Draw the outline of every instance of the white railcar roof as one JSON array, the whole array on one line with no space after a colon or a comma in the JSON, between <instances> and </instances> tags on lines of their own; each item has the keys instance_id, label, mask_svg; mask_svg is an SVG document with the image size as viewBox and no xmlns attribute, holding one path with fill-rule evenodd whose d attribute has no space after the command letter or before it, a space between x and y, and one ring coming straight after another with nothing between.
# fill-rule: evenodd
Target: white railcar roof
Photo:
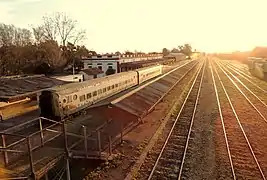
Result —
<instances>
[{"instance_id":1,"label":"white railcar roof","mask_svg":"<svg viewBox=\"0 0 267 180\"><path fill-rule=\"evenodd\" d=\"M95 79L87 80L87 81L71 83L59 86L53 87L55 88L50 88L49 90L60 93L61 94L66 94L73 93L87 87L91 86L101 85L99 84L105 83L108 81L115 81L124 76L132 76L136 75L136 71L141 72L149 71L150 70L160 68L163 66L161 65L156 65L154 66L146 67L138 69L137 70L124 72L118 73L111 75Z\"/></svg>"},{"instance_id":2,"label":"white railcar roof","mask_svg":"<svg viewBox=\"0 0 267 180\"><path fill-rule=\"evenodd\" d=\"M50 89L50 90L55 91L62 92L63 94L65 93L69 93L74 92L83 88L90 86L96 86L96 85L104 83L108 81L116 80L124 76L132 76L136 75L136 72L134 71L127 71L129 72L124 72L118 73L111 75L99 78L89 80L81 82L67 84L65 85L55 87Z\"/></svg>"},{"instance_id":3,"label":"white railcar roof","mask_svg":"<svg viewBox=\"0 0 267 180\"><path fill-rule=\"evenodd\" d=\"M151 66L137 69L136 71L141 72L149 70L154 69L162 68L162 65L153 65L155 66Z\"/></svg>"}]
</instances>

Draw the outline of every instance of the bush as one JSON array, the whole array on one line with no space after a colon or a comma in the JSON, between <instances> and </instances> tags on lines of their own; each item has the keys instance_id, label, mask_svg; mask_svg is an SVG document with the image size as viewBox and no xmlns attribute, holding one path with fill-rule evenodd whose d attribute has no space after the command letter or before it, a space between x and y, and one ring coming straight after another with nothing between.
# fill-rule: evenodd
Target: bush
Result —
<instances>
[{"instance_id":1,"label":"bush","mask_svg":"<svg viewBox=\"0 0 267 180\"><path fill-rule=\"evenodd\" d=\"M116 70L114 69L111 68L107 69L107 70L105 74L108 75L106 76L111 75L116 73Z\"/></svg>"}]
</instances>

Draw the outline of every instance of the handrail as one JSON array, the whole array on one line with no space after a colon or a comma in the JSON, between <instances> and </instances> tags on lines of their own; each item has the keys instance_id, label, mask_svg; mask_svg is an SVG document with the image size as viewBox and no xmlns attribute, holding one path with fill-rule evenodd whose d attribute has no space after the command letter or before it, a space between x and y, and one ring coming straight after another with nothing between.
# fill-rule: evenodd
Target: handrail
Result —
<instances>
[{"instance_id":1,"label":"handrail","mask_svg":"<svg viewBox=\"0 0 267 180\"><path fill-rule=\"evenodd\" d=\"M0 135L12 136L25 138L28 136L19 135L19 134L8 133L4 132L0 132Z\"/></svg>"},{"instance_id":2,"label":"handrail","mask_svg":"<svg viewBox=\"0 0 267 180\"><path fill-rule=\"evenodd\" d=\"M34 121L38 120L40 118L38 117L36 118L35 118L31 120L18 125L12 127L4 130L0 132L1 133L6 133L13 130L17 128L25 125L33 122Z\"/></svg>"}]
</instances>

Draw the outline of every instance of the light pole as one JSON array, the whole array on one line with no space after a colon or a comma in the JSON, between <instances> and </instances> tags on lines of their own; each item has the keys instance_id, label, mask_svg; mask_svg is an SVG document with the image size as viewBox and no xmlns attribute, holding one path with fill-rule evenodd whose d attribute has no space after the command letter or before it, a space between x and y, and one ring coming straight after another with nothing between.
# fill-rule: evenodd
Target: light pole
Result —
<instances>
[{"instance_id":1,"label":"light pole","mask_svg":"<svg viewBox=\"0 0 267 180\"><path fill-rule=\"evenodd\" d=\"M75 72L75 56L73 56L73 76L74 76ZM76 51L76 49L73 49L73 53L77 52ZM74 77L73 77L73 78L74 78Z\"/></svg>"}]
</instances>

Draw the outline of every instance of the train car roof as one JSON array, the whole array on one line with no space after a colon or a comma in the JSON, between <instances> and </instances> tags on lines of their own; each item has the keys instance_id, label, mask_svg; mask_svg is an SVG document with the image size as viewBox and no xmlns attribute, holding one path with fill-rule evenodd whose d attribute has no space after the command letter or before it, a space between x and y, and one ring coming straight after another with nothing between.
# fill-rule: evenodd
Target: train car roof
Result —
<instances>
[{"instance_id":1,"label":"train car roof","mask_svg":"<svg viewBox=\"0 0 267 180\"><path fill-rule=\"evenodd\" d=\"M124 76L136 74L136 72L134 71L129 71L125 72L117 73L115 74L99 78L89 80L81 82L71 83L60 86L54 87L55 88L51 88L48 90L57 91L65 91L65 93L69 92L70 91L75 91L82 88L90 86L94 86L101 83L106 81L107 80L115 80L122 76Z\"/></svg>"},{"instance_id":2,"label":"train car roof","mask_svg":"<svg viewBox=\"0 0 267 180\"><path fill-rule=\"evenodd\" d=\"M151 66L145 67L137 69L135 70L137 71L143 71L154 68L161 67L163 66L161 65L155 65Z\"/></svg>"}]
</instances>

